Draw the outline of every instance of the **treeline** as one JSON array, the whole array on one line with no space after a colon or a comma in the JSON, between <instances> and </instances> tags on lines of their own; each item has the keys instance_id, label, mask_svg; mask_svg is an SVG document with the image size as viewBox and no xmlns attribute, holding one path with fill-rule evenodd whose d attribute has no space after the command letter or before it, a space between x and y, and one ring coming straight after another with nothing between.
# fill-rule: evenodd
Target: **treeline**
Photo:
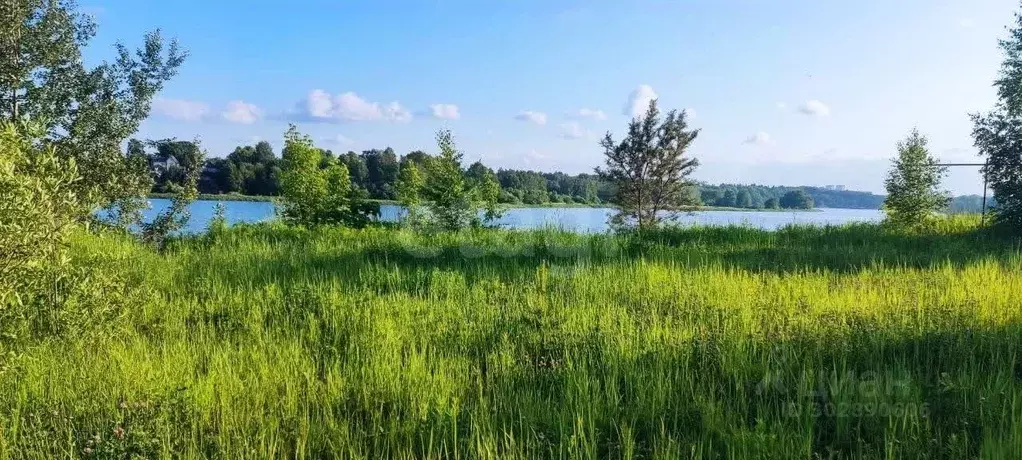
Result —
<instances>
[{"instance_id":1,"label":"treeline","mask_svg":"<svg viewBox=\"0 0 1022 460\"><path fill-rule=\"evenodd\" d=\"M711 206L756 209L767 209L781 207L800 207L798 206L784 206L783 200L786 195L802 191L811 199L814 207L858 209L879 209L885 197L867 192L838 190L816 187L804 187L726 184L716 185L700 184L700 199L704 206Z\"/></svg>"},{"instance_id":2,"label":"treeline","mask_svg":"<svg viewBox=\"0 0 1022 460\"><path fill-rule=\"evenodd\" d=\"M878 209L885 197L867 192L838 190L824 188L730 184L700 184L689 188L688 193L703 206L755 209L822 207L860 209ZM466 177L478 179L489 173L494 174L501 188L499 202L505 204L541 205L546 204L574 204L597 205L609 203L614 193L612 185L593 174L568 174L561 172L541 172L511 169L494 170L476 161L466 169ZM254 145L238 146L224 158L206 159L199 185L199 192L203 194L236 194L252 196L279 196L280 190L281 160L268 142L260 142ZM353 185L366 191L370 199L393 200L398 199L396 185L402 164L409 162L422 166L432 156L420 150L400 156L391 148L337 154L327 149L319 149L324 165L337 161L346 165ZM148 156L154 179L153 193L171 193L180 182L181 173L200 152L192 141L163 140L147 142L152 147ZM146 144L135 140L129 142L129 151L142 152ZM808 201L799 197L800 190L807 195ZM790 193L788 203L783 198Z\"/></svg>"},{"instance_id":3,"label":"treeline","mask_svg":"<svg viewBox=\"0 0 1022 460\"><path fill-rule=\"evenodd\" d=\"M508 204L524 204L569 203L600 204L608 201L614 192L608 184L589 174L571 175L559 172L549 173L506 169L494 170L476 161L465 170L467 178L479 179L493 173L501 186L500 202ZM253 146L239 146L224 158L206 159L198 191L203 194L237 194L255 196L276 196L280 195L282 163L268 142L260 142ZM422 151L415 151L400 156L391 148L337 154L327 149L319 149L323 165L339 162L346 166L353 185L365 190L371 199L396 200L399 173L403 164L412 163L421 166L426 164L432 156ZM133 140L129 144L129 151L144 152L144 147L148 144L152 153L147 154L154 179L153 193L172 193L180 182L181 173L198 154L198 147L191 141L165 140L144 142Z\"/></svg>"},{"instance_id":4,"label":"treeline","mask_svg":"<svg viewBox=\"0 0 1022 460\"><path fill-rule=\"evenodd\" d=\"M980 195L965 195L954 197L950 202L947 210L951 213L980 213L983 209L983 197ZM986 206L988 210L996 206L996 200L991 196L987 196Z\"/></svg>"},{"instance_id":5,"label":"treeline","mask_svg":"<svg viewBox=\"0 0 1022 460\"><path fill-rule=\"evenodd\" d=\"M499 202L506 204L540 205L553 203L598 205L609 202L614 193L613 186L592 173L572 175L560 172L543 172L509 169L494 170L476 161L465 170L468 177L480 178L489 173L494 173L501 187ZM884 197L866 192L832 190L823 188L727 184L700 184L690 192L704 206L761 209L788 207L828 207L866 209L878 209ZM224 158L212 158L206 161L198 191L204 194L237 194L255 196L278 196L280 191L280 160L266 141L252 146L239 146ZM339 155L327 149L320 149L324 165L338 160L347 167L353 185L364 189L372 199L397 200L396 184L401 165L409 161L421 165L427 162L431 155L418 150L399 157L392 148L368 150L358 153L351 151ZM180 170L198 151L190 141L162 141L153 143L157 151L149 157L155 179L153 193L170 193L179 182ZM812 204L800 199L790 203L782 203L784 196L801 190L807 194Z\"/></svg>"}]
</instances>

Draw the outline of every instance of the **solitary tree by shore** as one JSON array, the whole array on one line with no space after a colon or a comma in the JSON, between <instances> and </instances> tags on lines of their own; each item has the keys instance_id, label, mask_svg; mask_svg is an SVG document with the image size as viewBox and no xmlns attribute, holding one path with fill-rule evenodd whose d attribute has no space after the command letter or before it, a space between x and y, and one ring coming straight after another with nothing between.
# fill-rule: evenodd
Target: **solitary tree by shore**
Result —
<instances>
[{"instance_id":1,"label":"solitary tree by shore","mask_svg":"<svg viewBox=\"0 0 1022 460\"><path fill-rule=\"evenodd\" d=\"M945 209L950 202L950 198L946 192L940 189L941 180L946 174L948 168L938 166L938 161L931 156L927 148L927 138L914 128L906 139L897 144L898 155L892 162L892 167L885 181L887 196L883 206L889 222L899 226L914 228L924 225L935 213Z\"/></svg>"},{"instance_id":2,"label":"solitary tree by shore","mask_svg":"<svg viewBox=\"0 0 1022 460\"><path fill-rule=\"evenodd\" d=\"M596 173L603 179L612 183L616 190L612 202L621 209L611 220L611 225L618 227L634 225L641 229L659 226L663 220L673 218L676 212L687 207L697 206L691 195L684 192L686 188L694 184L688 177L698 165L698 161L685 155L687 149L696 138L700 130L689 130L685 112L670 111L662 122L656 100L652 100L644 116L635 118L629 123L628 134L620 143L615 143L609 131L600 144L605 150L606 168L596 168Z\"/></svg>"}]
</instances>

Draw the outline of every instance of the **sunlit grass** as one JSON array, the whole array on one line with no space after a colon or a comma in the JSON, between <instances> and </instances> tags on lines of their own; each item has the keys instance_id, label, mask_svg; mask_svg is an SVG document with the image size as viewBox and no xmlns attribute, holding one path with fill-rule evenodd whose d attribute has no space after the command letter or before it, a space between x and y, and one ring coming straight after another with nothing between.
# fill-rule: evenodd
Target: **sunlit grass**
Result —
<instances>
[{"instance_id":1,"label":"sunlit grass","mask_svg":"<svg viewBox=\"0 0 1022 460\"><path fill-rule=\"evenodd\" d=\"M136 455L195 458L807 458L1015 458L1022 449L1022 267L1017 244L976 230L974 218L956 218L927 233L904 235L873 224L822 228L790 227L774 233L741 227L670 230L642 236L579 235L554 231L494 231L426 236L388 229L302 231L269 225L240 227L218 236L177 241L162 256L122 239L81 235L74 243L76 258L118 273L149 293L103 333L80 340L50 340L33 344L0 381L0 458L49 458Z\"/></svg>"}]
</instances>

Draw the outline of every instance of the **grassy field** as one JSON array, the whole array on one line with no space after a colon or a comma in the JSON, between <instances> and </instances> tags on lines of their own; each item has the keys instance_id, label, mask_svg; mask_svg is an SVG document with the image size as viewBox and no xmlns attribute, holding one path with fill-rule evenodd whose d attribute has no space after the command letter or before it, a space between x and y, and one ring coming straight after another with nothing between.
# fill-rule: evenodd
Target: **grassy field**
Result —
<instances>
[{"instance_id":1,"label":"grassy field","mask_svg":"<svg viewBox=\"0 0 1022 460\"><path fill-rule=\"evenodd\" d=\"M511 458L1017 458L1022 449L1022 268L1018 244L975 231L973 219L956 218L931 233L905 236L868 224L825 228L791 227L774 233L738 227L672 230L642 237L501 231L425 236L385 229L304 231L268 225L239 227L220 234L179 241L161 255L123 238L79 235L72 244L76 260L122 277L139 292L119 317L78 338L32 342L0 377L0 458Z\"/></svg>"}]
</instances>

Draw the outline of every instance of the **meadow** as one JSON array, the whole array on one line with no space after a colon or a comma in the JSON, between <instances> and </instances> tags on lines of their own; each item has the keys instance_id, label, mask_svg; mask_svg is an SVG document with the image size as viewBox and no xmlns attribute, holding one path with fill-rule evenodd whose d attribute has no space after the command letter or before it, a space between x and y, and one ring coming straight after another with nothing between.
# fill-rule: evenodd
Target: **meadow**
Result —
<instances>
[{"instance_id":1,"label":"meadow","mask_svg":"<svg viewBox=\"0 0 1022 460\"><path fill-rule=\"evenodd\" d=\"M740 227L670 229L639 235L582 235L562 232L487 230L429 235L388 228L302 230L274 224L246 225L174 241L161 253L118 235L77 234L70 249L76 262L123 279L133 299L80 335L28 342L8 368L0 370L0 458L662 458L1018 458L1022 450L1022 263L1019 243L979 229L975 218L957 217L918 235L893 232L878 224L786 228L773 232Z\"/></svg>"}]
</instances>

